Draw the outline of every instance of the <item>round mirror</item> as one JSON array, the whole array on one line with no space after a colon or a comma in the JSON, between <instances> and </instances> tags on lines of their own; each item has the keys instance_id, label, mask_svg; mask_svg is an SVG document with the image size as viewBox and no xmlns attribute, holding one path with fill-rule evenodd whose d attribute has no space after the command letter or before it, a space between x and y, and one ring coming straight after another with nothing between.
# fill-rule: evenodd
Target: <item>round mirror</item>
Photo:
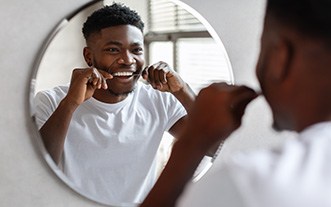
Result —
<instances>
[{"instance_id":1,"label":"round mirror","mask_svg":"<svg viewBox=\"0 0 331 207\"><path fill-rule=\"evenodd\" d=\"M155 113L163 114L161 118L138 108L129 112L119 115L114 112L104 113L110 107L116 111L122 111L124 105L132 101L132 93L118 103L106 104L92 98L84 101L92 105L98 105L98 110L87 106L78 108L69 119L68 126L62 145L61 157L58 159L53 156L58 148L47 147L49 144L44 136L37 136L43 154L49 165L60 178L72 188L81 194L93 200L103 204L117 206L136 206L142 201L154 184L167 161L170 154L172 145L175 140L167 131L184 115L183 110L177 110L179 101L170 95L165 95L173 104L167 109L157 109ZM144 66L150 65L160 61L166 62L190 87L197 94L200 89L216 81L222 81L233 83L233 76L231 66L225 49L220 39L204 19L194 10L180 1L160 0L124 0L115 2L124 5L137 12L145 26L141 36L144 61ZM43 126L56 112L58 117L57 122L52 122L51 127L47 132L50 136L61 133L56 129L66 124L69 112L65 110L58 112L61 101L68 91L74 68L89 68L86 57L83 55L86 42L82 33L82 27L87 18L95 11L107 5L113 5L113 1L103 1L93 1L64 18L51 34L44 45L36 61L36 65L31 82L31 115L36 125L36 130L40 130ZM212 155L206 156L195 173L193 181L197 180L209 169L220 148ZM132 117L140 113L141 119L137 119L133 122L128 121L126 117ZM141 101L139 106L151 110L150 103ZM107 140L100 139L100 133L106 133ZM148 85L141 77L136 83ZM79 130L72 130L73 119ZM134 28L133 34L141 31ZM163 123L165 119L169 119L167 123ZM43 118L38 117L44 112ZM49 96L39 96L45 93Z\"/></svg>"}]
</instances>

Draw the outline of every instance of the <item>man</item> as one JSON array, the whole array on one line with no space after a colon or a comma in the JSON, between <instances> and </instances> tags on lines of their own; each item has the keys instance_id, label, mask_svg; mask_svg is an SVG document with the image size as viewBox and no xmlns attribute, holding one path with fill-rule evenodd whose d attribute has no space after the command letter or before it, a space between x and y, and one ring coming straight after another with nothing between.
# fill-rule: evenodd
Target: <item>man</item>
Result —
<instances>
[{"instance_id":1,"label":"man","mask_svg":"<svg viewBox=\"0 0 331 207\"><path fill-rule=\"evenodd\" d=\"M143 30L144 24L137 13L124 5L115 4L96 10L85 22L83 28L83 33L86 40L86 46L83 52L86 63L90 67L83 69L75 69L72 74L70 86L60 86L53 89L39 93L36 97L36 119L45 146L54 161L58 164L70 181L86 194L101 202L114 204L123 203L141 202L155 182L157 176L156 159L157 150L164 132L169 131L174 137L178 137L179 131L185 122L184 118L194 98L194 94L183 80L162 61L144 69L144 43ZM151 84L145 84L138 80L141 75Z\"/></svg>"},{"instance_id":2,"label":"man","mask_svg":"<svg viewBox=\"0 0 331 207\"><path fill-rule=\"evenodd\" d=\"M286 141L283 146L275 150L266 150L240 155L231 162L225 165L217 182L220 183L218 195L212 198L219 201L218 206L250 206L255 207L264 206L301 206L331 206L331 76L331 0L268 0L267 5L264 28L261 40L261 50L256 72L264 96L272 110L274 123L273 127L277 130L293 130L299 133L297 139ZM170 159L155 186L141 206L174 206L177 199L190 179L195 168L210 145L217 141L225 139L240 126L242 116L248 103L259 95L252 90L244 86L231 86L221 83L211 85L199 93L188 117L188 124L182 135L174 146ZM233 199L227 199L229 195Z\"/></svg>"}]
</instances>

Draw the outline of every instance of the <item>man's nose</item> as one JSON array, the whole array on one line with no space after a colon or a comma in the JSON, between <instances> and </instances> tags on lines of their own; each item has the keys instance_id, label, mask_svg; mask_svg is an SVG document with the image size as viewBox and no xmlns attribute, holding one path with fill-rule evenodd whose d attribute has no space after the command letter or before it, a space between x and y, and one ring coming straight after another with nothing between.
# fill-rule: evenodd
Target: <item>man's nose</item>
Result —
<instances>
[{"instance_id":1,"label":"man's nose","mask_svg":"<svg viewBox=\"0 0 331 207\"><path fill-rule=\"evenodd\" d=\"M136 63L136 61L134 57L130 52L126 51L127 52L123 52L123 53L119 59L118 62L120 64L130 65Z\"/></svg>"}]
</instances>

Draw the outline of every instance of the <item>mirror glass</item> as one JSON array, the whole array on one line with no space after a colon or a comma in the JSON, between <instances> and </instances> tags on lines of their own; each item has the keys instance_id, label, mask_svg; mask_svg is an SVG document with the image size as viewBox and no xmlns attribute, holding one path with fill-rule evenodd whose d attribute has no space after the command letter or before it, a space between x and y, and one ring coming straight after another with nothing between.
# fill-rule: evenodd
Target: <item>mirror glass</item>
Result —
<instances>
[{"instance_id":1,"label":"mirror glass","mask_svg":"<svg viewBox=\"0 0 331 207\"><path fill-rule=\"evenodd\" d=\"M138 12L145 24L144 35L144 46L145 66L161 61L167 62L193 90L197 94L199 90L213 82L223 81L233 83L233 76L231 66L225 49L219 37L206 21L195 11L187 5L179 1L161 0L124 0L115 2L123 4ZM109 159L110 166L131 166L128 161L146 163L154 162L148 166L154 169L152 175L140 175L136 170L112 179L116 182L109 184L107 178L102 177L106 174L111 177L113 172L118 169L113 169L108 172L103 172L104 164L97 169L89 167L97 165L89 163L85 153L76 156L77 160L87 159L84 165L84 173L97 175L93 180L77 180L75 174L83 173L70 171L70 163L56 165L43 145L41 136L38 136L38 142L44 157L53 170L62 180L79 193L97 202L113 206L134 206L140 203L155 181L166 163L169 156L174 139L169 133L164 132L162 139L158 144L156 153L148 159L140 158L138 154L127 155L125 159L122 155L99 159ZM57 86L65 86L69 85L73 68L88 68L83 56L83 49L86 44L82 32L82 26L88 16L94 11L106 5L111 5L113 1L103 1L95 1L83 6L64 18L52 32L43 46L39 55L36 60L31 82L30 105L32 118L36 122L35 115L36 110L35 97L38 92L52 89ZM209 168L213 161L213 157L206 156L195 173L193 181L198 180ZM74 147L87 147L80 143L75 143ZM135 183L126 183L132 181L131 177L135 177ZM141 186L145 186L143 191Z\"/></svg>"}]
</instances>

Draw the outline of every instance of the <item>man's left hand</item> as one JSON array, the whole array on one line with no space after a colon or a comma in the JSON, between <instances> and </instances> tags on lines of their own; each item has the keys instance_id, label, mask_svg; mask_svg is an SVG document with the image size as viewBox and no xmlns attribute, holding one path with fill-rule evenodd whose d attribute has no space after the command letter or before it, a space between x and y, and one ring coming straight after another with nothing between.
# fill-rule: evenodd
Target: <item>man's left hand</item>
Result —
<instances>
[{"instance_id":1,"label":"man's left hand","mask_svg":"<svg viewBox=\"0 0 331 207\"><path fill-rule=\"evenodd\" d=\"M159 91L175 93L183 89L186 83L181 79L181 77L166 63L161 61L146 67L143 72L142 75L143 79L144 79L151 84L153 88L159 90Z\"/></svg>"}]
</instances>

